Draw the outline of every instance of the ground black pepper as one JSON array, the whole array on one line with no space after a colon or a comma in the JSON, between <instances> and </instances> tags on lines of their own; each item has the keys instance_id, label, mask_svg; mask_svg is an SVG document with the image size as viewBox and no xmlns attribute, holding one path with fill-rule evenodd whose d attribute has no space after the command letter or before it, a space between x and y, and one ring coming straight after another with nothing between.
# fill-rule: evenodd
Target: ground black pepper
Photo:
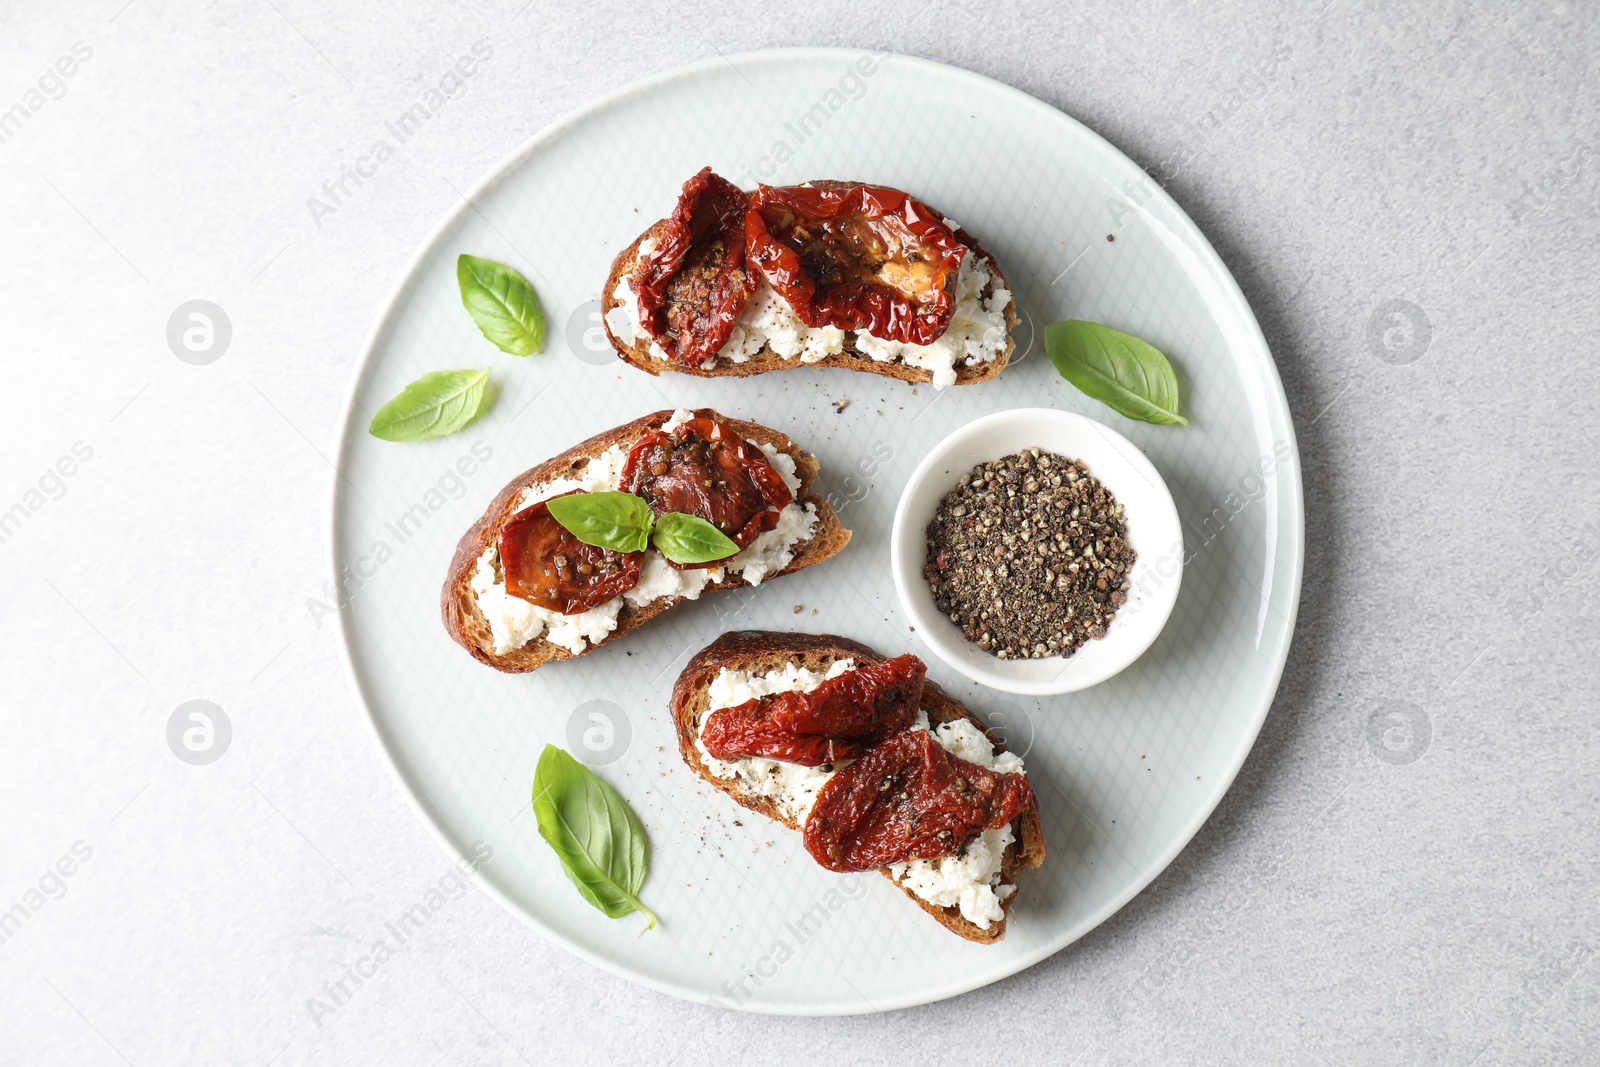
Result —
<instances>
[{"instance_id":1,"label":"ground black pepper","mask_svg":"<svg viewBox=\"0 0 1600 1067\"><path fill-rule=\"evenodd\" d=\"M1087 640L1102 638L1127 598L1128 574L1136 556L1128 542L1123 507L1081 462L1034 448L975 466L941 501L927 530L927 560L924 573L939 611L960 627L966 638L1002 660L1072 655Z\"/></svg>"}]
</instances>

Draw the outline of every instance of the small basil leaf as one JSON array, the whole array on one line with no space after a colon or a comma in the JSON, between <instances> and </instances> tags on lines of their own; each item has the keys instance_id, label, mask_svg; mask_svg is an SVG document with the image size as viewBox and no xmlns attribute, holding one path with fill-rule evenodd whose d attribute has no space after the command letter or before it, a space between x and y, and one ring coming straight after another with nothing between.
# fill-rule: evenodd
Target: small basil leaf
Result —
<instances>
[{"instance_id":1,"label":"small basil leaf","mask_svg":"<svg viewBox=\"0 0 1600 1067\"><path fill-rule=\"evenodd\" d=\"M739 552L738 545L714 525L700 517L683 513L672 512L664 515L657 521L653 541L655 547L671 562L681 564L696 564L720 560Z\"/></svg>"},{"instance_id":2,"label":"small basil leaf","mask_svg":"<svg viewBox=\"0 0 1600 1067\"><path fill-rule=\"evenodd\" d=\"M606 491L574 494L550 499L547 503L550 513L560 525L586 544L621 552L641 552L649 545L652 515L649 506L641 497L624 492Z\"/></svg>"},{"instance_id":3,"label":"small basil leaf","mask_svg":"<svg viewBox=\"0 0 1600 1067\"><path fill-rule=\"evenodd\" d=\"M1045 330L1045 348L1050 360L1063 377L1089 397L1100 401L1126 417L1155 424L1189 424L1179 413L1178 381L1170 363L1161 351L1138 337L1095 323L1079 320L1052 323Z\"/></svg>"},{"instance_id":4,"label":"small basil leaf","mask_svg":"<svg viewBox=\"0 0 1600 1067\"><path fill-rule=\"evenodd\" d=\"M458 258L458 281L463 303L484 336L507 354L523 356L542 351L546 328L545 317L539 298L529 282L515 269L492 260L461 254Z\"/></svg>"},{"instance_id":5,"label":"small basil leaf","mask_svg":"<svg viewBox=\"0 0 1600 1067\"><path fill-rule=\"evenodd\" d=\"M472 422L486 405L488 373L487 369L481 371L467 370L429 372L407 386L378 410L369 424L369 434L384 440L404 442L419 441L454 433Z\"/></svg>"},{"instance_id":6,"label":"small basil leaf","mask_svg":"<svg viewBox=\"0 0 1600 1067\"><path fill-rule=\"evenodd\" d=\"M558 856L566 875L584 898L610 918L620 918L637 911L649 919L646 931L656 926L657 918L638 898L649 869L649 847L645 831L634 812L611 787L566 752L552 745L546 745L538 762L533 785L532 805L540 834Z\"/></svg>"}]
</instances>

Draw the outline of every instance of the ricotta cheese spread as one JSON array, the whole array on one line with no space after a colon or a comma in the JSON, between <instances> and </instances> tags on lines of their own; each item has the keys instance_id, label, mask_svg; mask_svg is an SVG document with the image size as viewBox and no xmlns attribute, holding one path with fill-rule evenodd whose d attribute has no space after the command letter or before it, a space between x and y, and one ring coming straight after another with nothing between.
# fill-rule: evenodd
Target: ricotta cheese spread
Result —
<instances>
[{"instance_id":1,"label":"ricotta cheese spread","mask_svg":"<svg viewBox=\"0 0 1600 1067\"><path fill-rule=\"evenodd\" d=\"M808 328L795 314L790 304L763 280L739 316L733 332L715 357L742 364L767 347L783 359L812 363L842 352L850 339L860 353L878 362L899 362L932 372L934 388L942 390L955 383L957 366L973 366L995 360L1006 350L1007 336L1005 310L1013 298L1009 290L996 287L986 299L981 294L994 278L985 260L970 253L962 258L955 285L956 306L948 330L930 345L922 346L878 338L864 331L848 331L833 327ZM618 340L630 345L647 336L641 324L637 298L631 286L631 274L620 277L611 297L621 303L606 313L607 323ZM646 259L658 247L652 238L640 243L639 259ZM669 355L652 339L649 350L652 357L666 362Z\"/></svg>"},{"instance_id":2,"label":"ricotta cheese spread","mask_svg":"<svg viewBox=\"0 0 1600 1067\"><path fill-rule=\"evenodd\" d=\"M782 570L794 557L796 545L810 538L818 521L814 506L792 502L781 510L776 527L759 535L749 546L718 567L683 570L674 569L655 549L646 549L637 585L618 596L584 612L567 615L544 609L506 592L496 543L491 543L479 557L471 581L479 608L490 624L495 654L502 655L540 637L577 655L614 631L623 605L639 607L664 599L696 600L708 585L723 580L726 573L736 574L752 585L758 585L768 576ZM618 489L627 453L620 445L612 445L576 474L524 487L515 510L522 510L538 502L572 490L601 491ZM768 444L758 445L793 494L801 487L793 458ZM694 417L691 411L679 408L661 429L669 431Z\"/></svg>"},{"instance_id":3,"label":"ricotta cheese spread","mask_svg":"<svg viewBox=\"0 0 1600 1067\"><path fill-rule=\"evenodd\" d=\"M703 764L719 779L739 779L744 790L773 800L784 814L803 827L823 786L846 760L826 769L755 757L724 762L709 754L698 732L710 712L781 692L810 692L823 682L857 668L849 658L836 661L822 674L791 663L763 675L723 668L708 689L708 707L697 729L695 745ZM1001 884L1003 852L1015 839L1012 823L996 830L986 830L968 846L965 855L913 860L888 868L895 881L937 907L957 906L963 917L983 930L1004 917L1003 902L1016 892L1015 885ZM932 731L934 739L952 755L1000 773L1023 773L1022 759L1009 751L997 755L984 732L965 719L940 724ZM930 729L926 713L919 711L912 729Z\"/></svg>"}]
</instances>

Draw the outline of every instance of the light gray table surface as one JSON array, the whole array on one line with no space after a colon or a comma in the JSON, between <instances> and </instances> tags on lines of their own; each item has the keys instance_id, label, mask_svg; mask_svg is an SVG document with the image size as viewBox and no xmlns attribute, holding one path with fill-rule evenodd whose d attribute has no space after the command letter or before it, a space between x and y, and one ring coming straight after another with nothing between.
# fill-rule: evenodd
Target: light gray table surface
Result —
<instances>
[{"instance_id":1,"label":"light gray table surface","mask_svg":"<svg viewBox=\"0 0 1600 1067\"><path fill-rule=\"evenodd\" d=\"M110 1064L999 1062L1593 1063L1600 1032L1600 834L1596 830L1600 393L1595 7L1514 0L1206 4L1161 0L1024 5L657 5L288 0L0 4L0 350L6 354L0 511L25 506L1 543L0 909L25 906L0 941L0 1062ZM1038 967L957 1000L881 1016L809 1021L729 1014L643 990L567 955L476 890L456 901L330 1016L307 1009L384 918L410 905L450 867L378 758L347 682L334 630L306 607L325 581L330 459L346 389L364 332L410 255L463 191L545 124L636 78L722 53L803 43L883 45L997 77L1077 116L1154 173L1209 236L1239 280L1270 341L1295 417L1306 481L1307 563L1298 631L1275 707L1235 786L1179 860L1111 921ZM462 93L328 214L307 205L476 40L493 48ZM196 767L174 758L165 731L175 708L198 698L224 707L233 732L220 760ZM214 301L233 325L225 354L205 367L179 361L166 341L168 316L192 298Z\"/></svg>"}]
</instances>

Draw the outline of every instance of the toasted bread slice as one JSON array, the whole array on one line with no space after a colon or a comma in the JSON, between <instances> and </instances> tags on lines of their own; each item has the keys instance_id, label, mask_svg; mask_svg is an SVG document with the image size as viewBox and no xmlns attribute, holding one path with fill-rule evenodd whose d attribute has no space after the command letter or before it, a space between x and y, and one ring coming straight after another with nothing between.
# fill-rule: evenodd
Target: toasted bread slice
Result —
<instances>
[{"instance_id":1,"label":"toasted bread slice","mask_svg":"<svg viewBox=\"0 0 1600 1067\"><path fill-rule=\"evenodd\" d=\"M789 662L820 673L838 659L852 658L860 667L880 662L886 658L857 642L839 636L750 631L727 632L691 658L675 684L671 705L681 756L696 773L737 803L799 832L803 827L782 811L773 799L742 790L740 780L714 776L696 746L701 719L709 708L709 688L722 669L764 673L783 668ZM1015 884L1019 871L1040 866L1045 856L1045 843L1036 802L1023 811L1014 824L1015 841L1006 849L1002 865L1002 883ZM886 867L879 871L943 926L967 940L992 944L1004 938L1016 893L1002 903L1006 917L983 929L962 916L957 906L941 907L926 901L895 881ZM984 731L997 752L1005 751L1004 743L967 709L931 681L925 684L921 705L932 726L963 717Z\"/></svg>"},{"instance_id":2,"label":"toasted bread slice","mask_svg":"<svg viewBox=\"0 0 1600 1067\"><path fill-rule=\"evenodd\" d=\"M744 363L718 359L709 367L694 367L682 363L657 359L650 354L650 337L640 337L631 344L623 343L613 332L604 314L622 303L615 296L618 280L637 271L640 245L649 237L660 241L666 218L651 226L614 259L602 293L602 320L608 338L622 360L657 377L664 371L703 377L743 377L772 371L811 367L836 367L867 372L914 383L932 383L933 371L899 362L878 362L856 348L852 332L848 331L843 351L814 362L804 362L797 357L784 358L766 346ZM1019 324L1014 298L1004 310L1008 336L1005 350L993 360L973 366L956 365L956 386L985 382L1002 373L1016 347L1010 334ZM986 301L995 289L1010 289L996 260L963 228L955 228L955 235L987 266L992 278L981 294ZM841 187L856 183L827 180L808 183L819 188Z\"/></svg>"},{"instance_id":3,"label":"toasted bread slice","mask_svg":"<svg viewBox=\"0 0 1600 1067\"><path fill-rule=\"evenodd\" d=\"M515 512L523 488L581 471L591 459L617 444L626 451L636 440L670 420L673 412L666 408L602 433L522 473L502 490L458 544L440 597L443 622L449 635L480 661L507 673L529 672L555 660L571 659L616 641L684 599L662 598L643 605L623 604L614 631L576 654L541 637L503 654L495 654L491 626L479 607L471 582L478 560L489 546L497 543L502 526ZM724 416L709 408L699 408L693 414L724 422L746 439L772 446L793 458L801 485L795 503L814 506L818 520L809 539L796 544L794 557L787 566L763 579L770 581L832 558L844 548L851 535L825 500L811 491L820 468L816 458L784 435L761 425ZM730 572L720 581L707 585L701 595L745 585L743 578Z\"/></svg>"}]
</instances>

